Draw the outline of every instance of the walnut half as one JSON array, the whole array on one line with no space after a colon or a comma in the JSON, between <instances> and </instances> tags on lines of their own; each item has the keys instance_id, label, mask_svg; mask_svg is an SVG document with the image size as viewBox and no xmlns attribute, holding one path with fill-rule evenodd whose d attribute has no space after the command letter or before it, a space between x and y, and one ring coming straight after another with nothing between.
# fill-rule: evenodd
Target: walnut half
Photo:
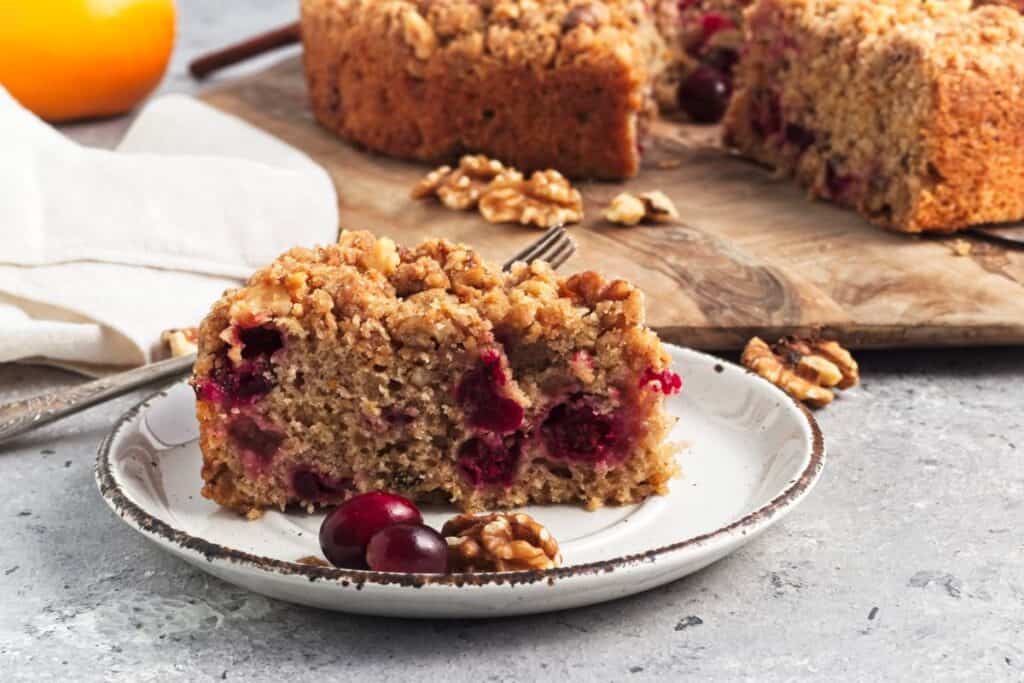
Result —
<instances>
[{"instance_id":1,"label":"walnut half","mask_svg":"<svg viewBox=\"0 0 1024 683\"><path fill-rule=\"evenodd\" d=\"M754 337L748 343L742 354L742 365L775 384L795 398L814 407L822 407L834 401L833 388L846 389L859 383L859 368L852 355L835 341L811 340L788 337L771 346L758 337Z\"/></svg>"},{"instance_id":2,"label":"walnut half","mask_svg":"<svg viewBox=\"0 0 1024 683\"><path fill-rule=\"evenodd\" d=\"M478 208L484 218L491 223L515 223L547 228L578 222L583 219L583 203L581 195L558 170L535 171L528 180L517 170L482 155L467 155L462 157L457 168L442 166L429 173L411 191L412 199L422 199L436 196L445 207L457 210Z\"/></svg>"},{"instance_id":3,"label":"walnut half","mask_svg":"<svg viewBox=\"0 0 1024 683\"><path fill-rule=\"evenodd\" d=\"M516 223L546 228L578 222L583 218L583 204L581 195L562 174L555 170L535 171L527 181L515 170L495 178L485 191L479 202L480 212L487 221L494 223Z\"/></svg>"},{"instance_id":4,"label":"walnut half","mask_svg":"<svg viewBox=\"0 0 1024 683\"><path fill-rule=\"evenodd\" d=\"M637 196L627 192L621 193L613 198L603 215L608 221L622 225L633 226L643 221L660 223L674 221L679 215L674 203L661 191L644 192Z\"/></svg>"},{"instance_id":5,"label":"walnut half","mask_svg":"<svg viewBox=\"0 0 1024 683\"><path fill-rule=\"evenodd\" d=\"M442 166L429 173L413 188L411 195L415 200L436 196L443 205L453 210L462 210L475 208L484 192L495 178L502 175L523 178L517 172L506 167L500 162L481 155L465 155L460 160L458 167L453 169L449 166Z\"/></svg>"},{"instance_id":6,"label":"walnut half","mask_svg":"<svg viewBox=\"0 0 1024 683\"><path fill-rule=\"evenodd\" d=\"M449 545L449 571L454 573L465 572L494 572L550 569L561 565L562 559L557 542L547 529L525 513L491 513L479 516L469 515L458 515L445 523L441 532Z\"/></svg>"}]
</instances>

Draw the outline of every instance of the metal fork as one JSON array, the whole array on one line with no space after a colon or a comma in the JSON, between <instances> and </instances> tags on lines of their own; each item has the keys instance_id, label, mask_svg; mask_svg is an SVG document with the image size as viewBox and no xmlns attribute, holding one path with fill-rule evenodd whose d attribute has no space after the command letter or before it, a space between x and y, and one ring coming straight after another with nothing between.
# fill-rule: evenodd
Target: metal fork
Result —
<instances>
[{"instance_id":1,"label":"metal fork","mask_svg":"<svg viewBox=\"0 0 1024 683\"><path fill-rule=\"evenodd\" d=\"M71 387L13 402L0 406L0 443L138 388L158 381L177 377L190 372L196 359L195 353L185 356L157 362ZM560 267L575 251L575 243L561 226L549 230L503 265L503 270L508 271L516 261L546 260L553 268Z\"/></svg>"}]
</instances>

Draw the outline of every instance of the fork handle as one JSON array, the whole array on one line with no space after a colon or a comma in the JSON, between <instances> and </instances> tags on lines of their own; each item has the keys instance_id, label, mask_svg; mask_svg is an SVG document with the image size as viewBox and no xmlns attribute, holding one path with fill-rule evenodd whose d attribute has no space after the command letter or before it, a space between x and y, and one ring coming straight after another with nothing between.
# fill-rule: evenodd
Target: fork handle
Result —
<instances>
[{"instance_id":1,"label":"fork handle","mask_svg":"<svg viewBox=\"0 0 1024 683\"><path fill-rule=\"evenodd\" d=\"M13 402L0 406L0 443L59 419L153 382L183 374L190 371L195 361L195 353L190 355L149 364L127 371L52 392Z\"/></svg>"}]
</instances>

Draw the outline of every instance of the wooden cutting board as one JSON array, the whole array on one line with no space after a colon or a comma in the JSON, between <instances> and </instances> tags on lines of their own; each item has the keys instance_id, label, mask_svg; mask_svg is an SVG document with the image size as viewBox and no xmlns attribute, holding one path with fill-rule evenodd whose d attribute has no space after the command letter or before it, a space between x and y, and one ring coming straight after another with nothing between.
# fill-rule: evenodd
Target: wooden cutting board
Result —
<instances>
[{"instance_id":1,"label":"wooden cutting board","mask_svg":"<svg viewBox=\"0 0 1024 683\"><path fill-rule=\"evenodd\" d=\"M854 214L820 202L808 201L801 190L758 167L715 148L715 129L665 124L661 128L640 176L625 183L577 183L585 199L585 222L570 229L578 244L578 253L562 270L596 269L637 282L648 295L648 321L668 340L704 349L739 349L753 333L770 338L819 329L854 347L991 345L1024 344L1024 252L974 237L919 237L888 233L872 226ZM342 228L366 228L409 245L429 236L445 236L474 246L497 262L521 249L539 233L528 227L488 224L474 212L453 212L433 203L409 200L409 189L430 167L361 152L317 126L308 109L300 61L296 57L202 97L214 106L240 117L302 149L331 172L338 192ZM625 228L610 225L601 218L602 208L623 188L638 191L661 189L674 200L682 217L678 225ZM957 255L956 239L968 241L970 254Z\"/></svg>"}]
</instances>

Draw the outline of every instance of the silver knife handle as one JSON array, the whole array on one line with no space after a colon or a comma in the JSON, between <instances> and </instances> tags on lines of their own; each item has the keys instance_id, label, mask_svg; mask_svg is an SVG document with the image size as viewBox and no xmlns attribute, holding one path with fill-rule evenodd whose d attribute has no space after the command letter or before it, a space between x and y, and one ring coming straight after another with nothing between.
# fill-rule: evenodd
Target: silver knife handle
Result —
<instances>
[{"instance_id":1,"label":"silver knife handle","mask_svg":"<svg viewBox=\"0 0 1024 683\"><path fill-rule=\"evenodd\" d=\"M59 419L153 382L189 372L195 361L195 353L190 355L149 364L127 371L52 392L13 402L0 406L0 443Z\"/></svg>"}]
</instances>

